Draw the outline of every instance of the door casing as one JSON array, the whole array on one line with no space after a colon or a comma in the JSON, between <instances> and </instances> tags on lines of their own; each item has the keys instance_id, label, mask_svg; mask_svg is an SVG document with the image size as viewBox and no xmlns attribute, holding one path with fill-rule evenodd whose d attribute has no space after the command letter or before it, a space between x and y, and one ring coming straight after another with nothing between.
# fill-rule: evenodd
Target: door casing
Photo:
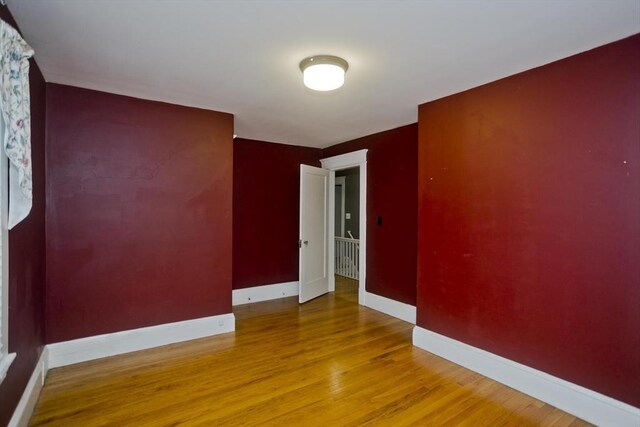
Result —
<instances>
[{"instance_id":1,"label":"door casing","mask_svg":"<svg viewBox=\"0 0 640 427\"><path fill-rule=\"evenodd\" d=\"M322 168L329 170L329 200L328 249L328 256L329 292L335 291L335 214L335 171L355 167L359 167L360 190L359 197L359 201L360 215L359 219L360 237L360 246L359 261L360 269L359 274L358 301L360 305L365 305L366 289L366 251L367 229L366 225L367 213L366 207L367 187L367 149L364 149L344 154L321 159Z\"/></svg>"}]
</instances>

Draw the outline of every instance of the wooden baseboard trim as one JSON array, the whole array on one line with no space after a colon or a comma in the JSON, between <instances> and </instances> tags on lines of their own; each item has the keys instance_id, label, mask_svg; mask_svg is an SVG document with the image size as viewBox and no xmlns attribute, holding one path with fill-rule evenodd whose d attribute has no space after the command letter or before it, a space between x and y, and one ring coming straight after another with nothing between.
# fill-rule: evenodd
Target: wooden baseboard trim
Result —
<instances>
[{"instance_id":1,"label":"wooden baseboard trim","mask_svg":"<svg viewBox=\"0 0 640 427\"><path fill-rule=\"evenodd\" d=\"M640 426L640 409L567 381L486 351L417 326L413 329L413 345L437 355L554 406L591 423L602 426Z\"/></svg>"},{"instance_id":2,"label":"wooden baseboard trim","mask_svg":"<svg viewBox=\"0 0 640 427\"><path fill-rule=\"evenodd\" d=\"M365 292L365 306L413 324L416 324L416 307L408 304L367 292Z\"/></svg>"},{"instance_id":3,"label":"wooden baseboard trim","mask_svg":"<svg viewBox=\"0 0 640 427\"><path fill-rule=\"evenodd\" d=\"M49 368L54 368L135 351L196 339L234 331L235 327L235 316L231 313L226 314L130 330L78 339L64 342L55 343L47 345L49 352Z\"/></svg>"},{"instance_id":4,"label":"wooden baseboard trim","mask_svg":"<svg viewBox=\"0 0 640 427\"><path fill-rule=\"evenodd\" d=\"M244 304L253 303L299 295L299 281L292 281L294 282L289 282L238 289L234 289L232 293L232 303L234 306Z\"/></svg>"}]
</instances>

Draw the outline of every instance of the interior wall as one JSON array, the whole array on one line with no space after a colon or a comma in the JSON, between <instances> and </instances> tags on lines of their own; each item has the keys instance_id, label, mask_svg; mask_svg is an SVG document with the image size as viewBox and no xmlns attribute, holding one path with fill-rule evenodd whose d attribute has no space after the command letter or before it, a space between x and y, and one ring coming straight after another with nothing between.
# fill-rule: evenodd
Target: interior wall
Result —
<instances>
[{"instance_id":1,"label":"interior wall","mask_svg":"<svg viewBox=\"0 0 640 427\"><path fill-rule=\"evenodd\" d=\"M418 325L422 327L516 361L639 407L640 399L640 197L640 34L569 58L420 106L419 120Z\"/></svg>"},{"instance_id":2,"label":"interior wall","mask_svg":"<svg viewBox=\"0 0 640 427\"><path fill-rule=\"evenodd\" d=\"M233 116L229 114L150 101L55 84L47 84L47 225L46 339L49 343L231 312L232 250Z\"/></svg>"},{"instance_id":3,"label":"interior wall","mask_svg":"<svg viewBox=\"0 0 640 427\"><path fill-rule=\"evenodd\" d=\"M33 186L33 205L30 214L9 232L9 352L16 352L16 357L9 369L6 377L0 385L0 425L7 425L10 419L40 356L44 342L44 294L45 270L45 81L35 61L30 59L31 131ZM7 7L0 7L0 18L11 25L17 27Z\"/></svg>"},{"instance_id":4,"label":"interior wall","mask_svg":"<svg viewBox=\"0 0 640 427\"><path fill-rule=\"evenodd\" d=\"M359 214L360 205L359 196L360 176L359 171L359 167L336 171L335 175L337 177L345 177L345 185L346 189L345 194L345 217L348 212L350 214L350 218L345 218L345 237L349 237L347 231L351 231L352 235L357 239L360 237L359 228L360 215Z\"/></svg>"},{"instance_id":5,"label":"interior wall","mask_svg":"<svg viewBox=\"0 0 640 427\"><path fill-rule=\"evenodd\" d=\"M367 136L330 147L323 150L322 157L329 157L362 149L368 149L367 160L367 291L382 296L412 305L416 305L417 185L417 124L411 124L403 127ZM381 225L377 223L381 216Z\"/></svg>"},{"instance_id":6,"label":"interior wall","mask_svg":"<svg viewBox=\"0 0 640 427\"><path fill-rule=\"evenodd\" d=\"M299 218L300 163L320 167L320 149L235 138L234 143L233 236L233 288L237 289L272 284L297 281L299 266L298 256Z\"/></svg>"}]
</instances>

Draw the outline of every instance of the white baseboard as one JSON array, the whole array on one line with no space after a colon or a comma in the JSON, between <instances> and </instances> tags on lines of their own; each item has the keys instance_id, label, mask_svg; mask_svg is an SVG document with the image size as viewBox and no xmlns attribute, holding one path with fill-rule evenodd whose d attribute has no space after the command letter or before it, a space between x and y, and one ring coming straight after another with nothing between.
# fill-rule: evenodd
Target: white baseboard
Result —
<instances>
[{"instance_id":1,"label":"white baseboard","mask_svg":"<svg viewBox=\"0 0 640 427\"><path fill-rule=\"evenodd\" d=\"M27 427L49 369L101 358L199 338L235 331L235 316L230 313L220 315L142 328L51 344L45 346L27 385L9 423L9 427Z\"/></svg>"},{"instance_id":2,"label":"white baseboard","mask_svg":"<svg viewBox=\"0 0 640 427\"><path fill-rule=\"evenodd\" d=\"M54 368L115 355L176 343L234 331L235 327L235 318L233 313L220 315L178 322L95 336L47 345L49 352L49 368Z\"/></svg>"},{"instance_id":3,"label":"white baseboard","mask_svg":"<svg viewBox=\"0 0 640 427\"><path fill-rule=\"evenodd\" d=\"M416 307L408 304L367 292L365 292L365 306L392 316L413 324L416 324Z\"/></svg>"},{"instance_id":4,"label":"white baseboard","mask_svg":"<svg viewBox=\"0 0 640 427\"><path fill-rule=\"evenodd\" d=\"M1 384L4 378L5 378L10 366L14 360L16 356L16 355L15 351L14 353L5 354L4 356L0 355L0 384Z\"/></svg>"},{"instance_id":5,"label":"white baseboard","mask_svg":"<svg viewBox=\"0 0 640 427\"><path fill-rule=\"evenodd\" d=\"M494 354L416 326L413 331L413 345L449 360L554 406L596 425L621 427L626 426L640 426L640 409L575 384Z\"/></svg>"},{"instance_id":6,"label":"white baseboard","mask_svg":"<svg viewBox=\"0 0 640 427\"><path fill-rule=\"evenodd\" d=\"M8 425L10 427L27 427L35 408L39 395L44 383L48 369L48 348L45 346L30 378L25 389Z\"/></svg>"},{"instance_id":7,"label":"white baseboard","mask_svg":"<svg viewBox=\"0 0 640 427\"><path fill-rule=\"evenodd\" d=\"M241 289L234 289L232 293L232 305L238 305L258 302L299 295L299 291L298 280L293 282L288 282Z\"/></svg>"}]
</instances>

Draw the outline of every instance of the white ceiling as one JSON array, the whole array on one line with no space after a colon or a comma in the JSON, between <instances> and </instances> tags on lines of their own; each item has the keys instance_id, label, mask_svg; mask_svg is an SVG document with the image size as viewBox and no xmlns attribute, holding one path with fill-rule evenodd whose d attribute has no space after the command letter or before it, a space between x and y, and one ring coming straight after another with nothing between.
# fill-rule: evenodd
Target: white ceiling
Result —
<instances>
[{"instance_id":1,"label":"white ceiling","mask_svg":"<svg viewBox=\"0 0 640 427\"><path fill-rule=\"evenodd\" d=\"M322 147L417 121L417 105L519 72L640 32L640 0L635 0L441 1L271 1L141 0L116 1L82 0L8 0L9 8L36 53L36 59L47 81L234 113L236 133L241 137L300 145ZM330 54L344 57L350 64L345 86L334 93L314 93L303 86L298 64L303 58L316 54Z\"/></svg>"}]
</instances>

